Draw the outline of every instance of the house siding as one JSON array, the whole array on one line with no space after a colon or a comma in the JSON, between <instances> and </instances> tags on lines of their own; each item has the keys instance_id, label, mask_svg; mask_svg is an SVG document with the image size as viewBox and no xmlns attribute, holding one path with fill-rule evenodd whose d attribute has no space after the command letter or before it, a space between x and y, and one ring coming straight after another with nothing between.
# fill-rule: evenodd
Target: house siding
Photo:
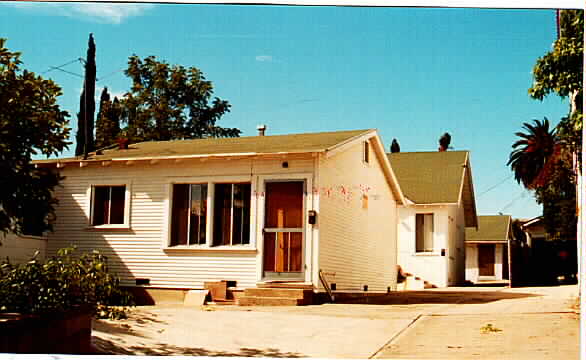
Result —
<instances>
[{"instance_id":1,"label":"house siding","mask_svg":"<svg viewBox=\"0 0 586 360\"><path fill-rule=\"evenodd\" d=\"M319 160L318 181L313 191L319 193L319 208L320 212L319 223L319 268L324 271L329 282L336 284L336 289L342 291L362 291L365 284L369 291L387 291L387 288L396 289L396 202L382 170L380 160L371 145L369 164L363 162L363 144L360 143L328 158L321 156ZM364 194L368 199L363 199Z\"/></svg>"},{"instance_id":2,"label":"house siding","mask_svg":"<svg viewBox=\"0 0 586 360\"><path fill-rule=\"evenodd\" d=\"M291 158L281 156L273 159L207 160L162 161L153 165L147 161L126 165L113 164L109 166L92 165L82 168L68 166L61 170L65 178L55 193L60 202L56 209L57 219L54 232L48 236L48 255L54 255L59 248L75 245L81 251L98 250L108 256L110 269L121 277L122 285L135 285L135 278L149 278L151 287L176 288L202 288L205 281L236 280L238 287L254 287L258 279L257 266L260 255L256 241L258 228L251 230L251 246L225 250L213 249L166 249L168 234L170 184L174 182L196 182L200 179L214 179L229 176L233 176L251 181L253 185L252 203L257 201L255 188L257 176L263 174L281 174L305 172L313 172L313 158ZM89 187L97 181L104 183L130 183L130 230L98 230L89 228L90 208ZM251 223L256 224L257 213L253 205ZM282 161L288 161L288 168L282 166Z\"/></svg>"},{"instance_id":3,"label":"house siding","mask_svg":"<svg viewBox=\"0 0 586 360\"><path fill-rule=\"evenodd\" d=\"M38 251L37 260L43 260L45 257L46 245L47 241L45 238L36 236L28 236L26 235L20 236L13 234L4 234L0 233L0 262L7 259L13 264L24 263L30 261L33 255Z\"/></svg>"}]
</instances>

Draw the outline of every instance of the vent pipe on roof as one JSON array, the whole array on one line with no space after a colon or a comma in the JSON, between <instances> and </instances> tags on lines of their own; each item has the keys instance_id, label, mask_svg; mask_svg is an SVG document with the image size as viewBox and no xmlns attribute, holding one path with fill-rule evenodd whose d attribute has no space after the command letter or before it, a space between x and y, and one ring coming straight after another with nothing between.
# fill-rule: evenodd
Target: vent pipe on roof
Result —
<instances>
[{"instance_id":1,"label":"vent pipe on roof","mask_svg":"<svg viewBox=\"0 0 586 360\"><path fill-rule=\"evenodd\" d=\"M258 136L265 136L265 132L267 127L265 124L260 124L262 125L258 125L257 128L258 132Z\"/></svg>"}]
</instances>

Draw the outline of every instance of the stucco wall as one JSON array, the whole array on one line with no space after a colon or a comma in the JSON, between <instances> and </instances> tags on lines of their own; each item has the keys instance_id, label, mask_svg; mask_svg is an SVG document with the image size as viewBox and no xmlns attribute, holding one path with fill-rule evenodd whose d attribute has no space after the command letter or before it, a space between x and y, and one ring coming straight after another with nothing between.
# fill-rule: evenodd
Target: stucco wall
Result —
<instances>
[{"instance_id":1,"label":"stucco wall","mask_svg":"<svg viewBox=\"0 0 586 360\"><path fill-rule=\"evenodd\" d=\"M35 259L42 260L45 258L45 254L47 242L46 238L34 236L17 236L13 234L4 234L0 233L0 259L5 260L7 257L11 263L23 263L29 261L36 251L40 251Z\"/></svg>"},{"instance_id":2,"label":"stucco wall","mask_svg":"<svg viewBox=\"0 0 586 360\"><path fill-rule=\"evenodd\" d=\"M449 236L450 232L449 217L449 212L447 207L432 206L426 207L411 206L398 208L399 217L398 234L398 263L406 273L410 273L436 286L441 287L448 286L449 256ZM427 253L416 253L415 248L416 243L415 230L415 215L418 213L426 214L433 213L434 217L434 248L433 252ZM445 257L441 255L442 249L446 249Z\"/></svg>"}]
</instances>

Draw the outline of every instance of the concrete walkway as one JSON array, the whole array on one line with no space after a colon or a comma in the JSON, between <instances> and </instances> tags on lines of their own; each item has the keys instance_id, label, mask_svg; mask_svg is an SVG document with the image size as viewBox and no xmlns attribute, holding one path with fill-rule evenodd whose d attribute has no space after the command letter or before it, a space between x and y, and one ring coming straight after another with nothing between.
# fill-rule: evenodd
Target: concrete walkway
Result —
<instances>
[{"instance_id":1,"label":"concrete walkway","mask_svg":"<svg viewBox=\"0 0 586 360\"><path fill-rule=\"evenodd\" d=\"M400 359L471 358L549 359L556 358L573 359L578 357L579 318L570 308L572 298L577 292L577 286L562 287L507 289L501 287L437 289L394 294L373 304L330 304L300 307L258 307L212 306L194 308L172 305L135 308L127 321L94 321L93 344L101 353L137 355L170 355L352 358L396 358ZM480 328L492 330L485 333Z\"/></svg>"},{"instance_id":2,"label":"concrete walkway","mask_svg":"<svg viewBox=\"0 0 586 360\"><path fill-rule=\"evenodd\" d=\"M577 286L560 286L539 288L493 289L501 294L529 294L533 296L505 299L488 303L460 303L435 310L423 315L383 348L375 357L380 358L405 359L569 359L579 359L579 316L573 308L577 294Z\"/></svg>"}]
</instances>

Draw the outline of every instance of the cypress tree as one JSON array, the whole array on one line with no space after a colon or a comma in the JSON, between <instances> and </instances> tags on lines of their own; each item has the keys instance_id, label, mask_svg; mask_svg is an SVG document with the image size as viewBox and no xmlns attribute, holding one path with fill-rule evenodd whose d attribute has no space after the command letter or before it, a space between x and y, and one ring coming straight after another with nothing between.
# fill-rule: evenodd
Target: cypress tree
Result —
<instances>
[{"instance_id":1,"label":"cypress tree","mask_svg":"<svg viewBox=\"0 0 586 360\"><path fill-rule=\"evenodd\" d=\"M76 135L76 149L75 154L78 156L91 151L95 150L94 137L94 124L95 102L94 96L95 92L96 73L95 52L95 45L93 36L90 32L87 53L85 64L85 74L83 90L80 96L80 110L78 114L78 131Z\"/></svg>"},{"instance_id":2,"label":"cypress tree","mask_svg":"<svg viewBox=\"0 0 586 360\"><path fill-rule=\"evenodd\" d=\"M110 98L107 87L104 88L101 94L100 105L96 123L96 139L95 146L97 150L111 145L115 143L120 131L120 108L118 99L115 97L113 103Z\"/></svg>"}]
</instances>

